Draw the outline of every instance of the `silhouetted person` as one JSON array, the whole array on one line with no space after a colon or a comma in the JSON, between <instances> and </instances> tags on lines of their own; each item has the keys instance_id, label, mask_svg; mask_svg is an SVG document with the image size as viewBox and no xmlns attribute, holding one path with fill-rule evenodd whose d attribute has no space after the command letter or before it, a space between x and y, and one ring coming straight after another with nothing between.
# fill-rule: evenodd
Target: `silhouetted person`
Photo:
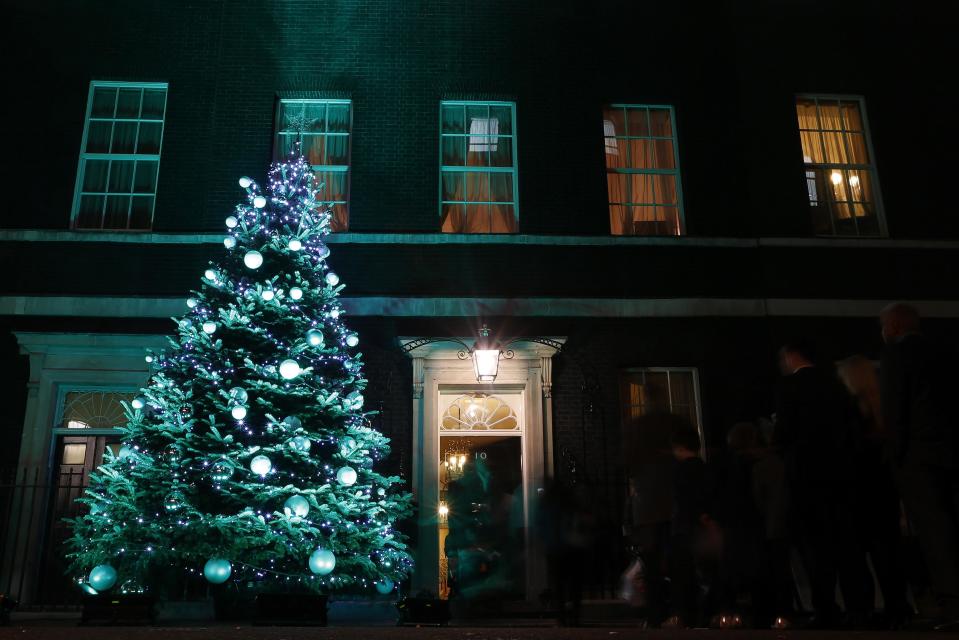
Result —
<instances>
[{"instance_id":1,"label":"silhouetted person","mask_svg":"<svg viewBox=\"0 0 959 640\"><path fill-rule=\"evenodd\" d=\"M903 562L900 526L900 500L888 456L888 437L882 420L879 377L874 363L863 356L854 356L839 362L837 369L840 378L856 402L859 434L854 462L853 486L855 491L853 504L857 537L870 555L883 598L887 626L899 627L910 617L912 612L906 597L906 580Z\"/></svg>"},{"instance_id":2,"label":"silhouetted person","mask_svg":"<svg viewBox=\"0 0 959 640\"><path fill-rule=\"evenodd\" d=\"M850 511L852 498L849 470L853 450L851 422L853 418L852 401L834 374L814 365L812 345L803 340L788 341L780 350L780 365L783 376L777 407L777 436L783 452L792 511L792 524L809 578L815 616L809 625L815 627L829 627L839 623L839 609L834 596L838 577L847 611L854 620L865 616L872 604L868 600L868 571L864 553L856 540Z\"/></svg>"},{"instance_id":3,"label":"silhouetted person","mask_svg":"<svg viewBox=\"0 0 959 640\"><path fill-rule=\"evenodd\" d=\"M580 612L586 560L590 556L595 520L588 489L581 483L570 485L555 481L544 489L538 514L539 530L546 548L553 599L558 609L560 623L566 626L579 626Z\"/></svg>"},{"instance_id":4,"label":"silhouetted person","mask_svg":"<svg viewBox=\"0 0 959 640\"><path fill-rule=\"evenodd\" d=\"M884 423L889 433L890 451L903 501L917 529L919 541L941 610L943 628L959 628L959 441L956 412L957 381L955 356L921 334L919 314L912 306L894 303L880 313L883 338L886 344L882 356L880 372Z\"/></svg>"}]
</instances>

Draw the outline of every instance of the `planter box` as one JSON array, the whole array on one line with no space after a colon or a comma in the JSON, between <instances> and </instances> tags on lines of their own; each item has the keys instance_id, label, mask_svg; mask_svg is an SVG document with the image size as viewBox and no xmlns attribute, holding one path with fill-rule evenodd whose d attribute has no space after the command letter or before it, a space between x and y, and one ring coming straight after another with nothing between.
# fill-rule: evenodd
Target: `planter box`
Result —
<instances>
[{"instance_id":1,"label":"planter box","mask_svg":"<svg viewBox=\"0 0 959 640\"><path fill-rule=\"evenodd\" d=\"M185 601L170 601L162 602L158 605L155 618L156 624L167 626L185 624L207 623L216 620L214 603L212 599L205 600Z\"/></svg>"},{"instance_id":2,"label":"planter box","mask_svg":"<svg viewBox=\"0 0 959 640\"><path fill-rule=\"evenodd\" d=\"M156 600L154 596L139 594L117 595L100 594L93 596L84 597L80 625L149 625L154 623Z\"/></svg>"},{"instance_id":3,"label":"planter box","mask_svg":"<svg viewBox=\"0 0 959 640\"><path fill-rule=\"evenodd\" d=\"M252 624L259 626L327 626L327 613L328 597L324 595L308 594L259 594L256 598L256 613Z\"/></svg>"},{"instance_id":4,"label":"planter box","mask_svg":"<svg viewBox=\"0 0 959 640\"><path fill-rule=\"evenodd\" d=\"M405 597L395 605L400 615L398 625L425 625L442 626L448 624L450 617L449 601L435 598L427 598Z\"/></svg>"}]
</instances>

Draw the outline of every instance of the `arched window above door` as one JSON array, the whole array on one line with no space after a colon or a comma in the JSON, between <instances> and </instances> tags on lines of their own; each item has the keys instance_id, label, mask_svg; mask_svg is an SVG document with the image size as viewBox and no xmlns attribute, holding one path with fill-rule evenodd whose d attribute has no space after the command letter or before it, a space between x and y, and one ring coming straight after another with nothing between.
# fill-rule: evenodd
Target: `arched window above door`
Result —
<instances>
[{"instance_id":1,"label":"arched window above door","mask_svg":"<svg viewBox=\"0 0 959 640\"><path fill-rule=\"evenodd\" d=\"M499 432L520 430L520 425L515 411L506 401L494 395L479 393L469 393L459 397L447 408L442 417L440 426L442 431L494 431Z\"/></svg>"}]
</instances>

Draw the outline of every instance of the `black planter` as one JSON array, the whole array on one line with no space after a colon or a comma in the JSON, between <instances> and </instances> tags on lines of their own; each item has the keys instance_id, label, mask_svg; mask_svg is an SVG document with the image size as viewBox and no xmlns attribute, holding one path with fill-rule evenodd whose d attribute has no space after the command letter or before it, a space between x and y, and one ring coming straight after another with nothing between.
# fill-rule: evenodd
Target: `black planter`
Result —
<instances>
[{"instance_id":1,"label":"black planter","mask_svg":"<svg viewBox=\"0 0 959 640\"><path fill-rule=\"evenodd\" d=\"M259 626L327 626L327 614L328 596L313 594L298 594L264 593L257 595L253 624Z\"/></svg>"},{"instance_id":2,"label":"black planter","mask_svg":"<svg viewBox=\"0 0 959 640\"><path fill-rule=\"evenodd\" d=\"M149 625L154 623L156 599L153 595L135 594L115 595L107 594L99 594L84 597L80 625Z\"/></svg>"},{"instance_id":3,"label":"black planter","mask_svg":"<svg viewBox=\"0 0 959 640\"><path fill-rule=\"evenodd\" d=\"M399 612L399 625L429 625L440 626L448 624L450 617L449 601L435 598L415 597L406 597L395 604Z\"/></svg>"}]
</instances>

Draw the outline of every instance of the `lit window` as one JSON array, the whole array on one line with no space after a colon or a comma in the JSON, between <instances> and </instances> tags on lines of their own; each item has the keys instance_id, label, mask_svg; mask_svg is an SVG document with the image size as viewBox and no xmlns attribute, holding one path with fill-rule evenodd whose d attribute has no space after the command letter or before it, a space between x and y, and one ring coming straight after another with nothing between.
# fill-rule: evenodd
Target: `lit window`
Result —
<instances>
[{"instance_id":1,"label":"lit window","mask_svg":"<svg viewBox=\"0 0 959 640\"><path fill-rule=\"evenodd\" d=\"M857 98L827 98L811 96L797 98L797 114L801 140L808 197L815 233L821 235L864 236L882 235L884 231L875 172L862 102Z\"/></svg>"},{"instance_id":2,"label":"lit window","mask_svg":"<svg viewBox=\"0 0 959 640\"><path fill-rule=\"evenodd\" d=\"M331 205L332 210L331 231L342 232L348 230L349 216L350 138L352 121L350 100L338 99L282 99L278 108L273 160L280 161L286 159L293 145L298 142L302 143L302 152L314 170L321 200Z\"/></svg>"},{"instance_id":3,"label":"lit window","mask_svg":"<svg viewBox=\"0 0 959 640\"><path fill-rule=\"evenodd\" d=\"M639 418L653 412L669 412L686 418L699 432L702 439L703 433L701 422L697 370L693 368L644 368L626 370L621 379L621 396L623 424L629 425Z\"/></svg>"},{"instance_id":4,"label":"lit window","mask_svg":"<svg viewBox=\"0 0 959 640\"><path fill-rule=\"evenodd\" d=\"M506 102L467 102L445 101L441 103L440 162L440 178L441 198L440 203L441 231L449 233L515 233L518 226L516 150L515 125L515 104Z\"/></svg>"},{"instance_id":5,"label":"lit window","mask_svg":"<svg viewBox=\"0 0 959 640\"><path fill-rule=\"evenodd\" d=\"M64 394L59 424L63 427L69 429L100 428L113 428L126 424L126 415L122 402L130 403L136 394L132 392L123 392L92 390L90 391L69 391Z\"/></svg>"},{"instance_id":6,"label":"lit window","mask_svg":"<svg viewBox=\"0 0 959 640\"><path fill-rule=\"evenodd\" d=\"M134 83L93 81L90 88L72 215L72 227L79 229L122 229L145 230L152 228L167 95L167 83Z\"/></svg>"},{"instance_id":7,"label":"lit window","mask_svg":"<svg viewBox=\"0 0 959 640\"><path fill-rule=\"evenodd\" d=\"M673 107L665 106L633 105L614 104L605 108L603 122L611 234L616 235L681 235L683 231L683 208Z\"/></svg>"}]
</instances>

